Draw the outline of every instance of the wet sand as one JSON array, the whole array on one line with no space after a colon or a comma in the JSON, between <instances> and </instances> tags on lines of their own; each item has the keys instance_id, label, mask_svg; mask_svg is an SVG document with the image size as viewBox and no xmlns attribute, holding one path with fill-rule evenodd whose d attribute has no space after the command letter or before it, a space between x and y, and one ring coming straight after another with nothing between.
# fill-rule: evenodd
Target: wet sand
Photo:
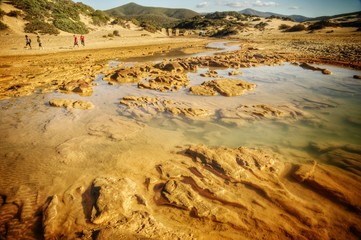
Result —
<instances>
[{"instance_id":1,"label":"wet sand","mask_svg":"<svg viewBox=\"0 0 361 240\"><path fill-rule=\"evenodd\" d=\"M0 235L8 239L24 238L35 239L73 238L84 239L137 239L142 238L169 239L358 239L361 233L361 222L359 218L361 207L360 179L361 159L359 131L361 123L359 117L360 81L351 77L360 71L342 69L332 66L314 65L333 73L329 75L300 67L304 57L262 48L260 44L248 41L241 44L241 49L215 55L207 54L154 62L125 63L123 58L168 52L172 48L194 47L203 42L160 45L57 53L52 55L2 57L2 64L0 129L1 133L0 163ZM190 87L203 85L218 95L212 96L189 92ZM238 90L245 84L232 84L240 79L256 86L244 92ZM58 102L59 107L50 106L53 99L66 99L74 102ZM326 135L318 138L311 134L313 129ZM335 135L329 133L338 125ZM288 61L295 61L299 65L290 65ZM225 77L234 81L221 82ZM86 103L92 103L93 107L88 108ZM109 59L121 62L105 62ZM334 117L340 115L339 119L331 121ZM239 67L231 64L246 64Z\"/></svg>"}]
</instances>

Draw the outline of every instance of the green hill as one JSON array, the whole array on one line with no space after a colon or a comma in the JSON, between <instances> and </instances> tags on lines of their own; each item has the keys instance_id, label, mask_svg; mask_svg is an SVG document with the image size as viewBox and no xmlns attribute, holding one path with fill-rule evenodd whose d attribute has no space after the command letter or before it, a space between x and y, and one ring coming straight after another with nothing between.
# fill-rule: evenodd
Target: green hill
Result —
<instances>
[{"instance_id":1,"label":"green hill","mask_svg":"<svg viewBox=\"0 0 361 240\"><path fill-rule=\"evenodd\" d=\"M109 17L103 12L92 8L82 3L75 3L70 0L8 0L7 2L13 5L24 12L24 16L21 16L28 22L25 27L24 31L30 33L39 33L58 34L60 30L67 32L80 34L89 32L88 27L80 20L80 14L91 17L93 25L101 25L105 24L109 21Z\"/></svg>"},{"instance_id":2,"label":"green hill","mask_svg":"<svg viewBox=\"0 0 361 240\"><path fill-rule=\"evenodd\" d=\"M184 9L161 8L159 7L150 7L142 6L134 3L130 3L125 5L104 11L112 16L122 18L128 18L126 19L134 18L140 21L144 22L148 22L155 25L159 27L182 20L194 17L200 15L192 10Z\"/></svg>"}]
</instances>

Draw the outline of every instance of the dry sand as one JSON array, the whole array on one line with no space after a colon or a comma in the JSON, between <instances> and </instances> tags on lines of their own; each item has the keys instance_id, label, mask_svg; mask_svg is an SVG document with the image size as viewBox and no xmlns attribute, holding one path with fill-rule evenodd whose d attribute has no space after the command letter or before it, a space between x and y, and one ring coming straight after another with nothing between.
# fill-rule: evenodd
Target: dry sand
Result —
<instances>
[{"instance_id":1,"label":"dry sand","mask_svg":"<svg viewBox=\"0 0 361 240\"><path fill-rule=\"evenodd\" d=\"M99 105L92 110L72 110L54 109L46 104L38 104L36 97L24 106L10 100L2 110L13 109L10 115L2 114L0 122L3 143L0 149L0 237L7 239L177 239L358 239L361 235L361 181L360 177L361 153L358 146L313 145L326 159L340 158L344 160L344 168L319 163L310 157L310 161L298 162L267 149L212 147L186 141L182 134L169 131L158 131L147 124L144 112L151 116L165 109L175 115L181 114L197 119L208 115L201 109L193 109L180 103L154 98L143 99L135 96L122 99L130 108L129 112L133 119L102 113ZM94 80L99 73L121 76L124 66L110 70L108 61L161 54L180 48L188 52L204 51L209 39L179 37L171 38L156 33L141 37L142 31L123 30L120 38L107 39L102 36L112 29L86 35L86 48L72 49L72 35L42 36L45 48L29 50L23 49L23 34L11 32L1 34L0 79L0 99L34 94L40 91L56 91L87 96L93 94ZM193 58L173 63L173 67L146 65L153 74L163 75L165 71L177 76L181 71L187 71L186 64L204 65L245 64L243 67L278 64L285 61L322 62L360 69L360 32L336 30L332 33L304 33L288 34L273 32L249 33L236 39L243 49L235 53L221 54L213 58ZM227 118L258 118L303 117L302 112L284 107L253 106L238 110L221 113ZM92 106L85 102L78 103L58 100L58 106ZM132 69L130 76L142 73L143 65ZM154 81L166 89L165 80ZM228 85L219 90L229 89Z\"/></svg>"}]
</instances>

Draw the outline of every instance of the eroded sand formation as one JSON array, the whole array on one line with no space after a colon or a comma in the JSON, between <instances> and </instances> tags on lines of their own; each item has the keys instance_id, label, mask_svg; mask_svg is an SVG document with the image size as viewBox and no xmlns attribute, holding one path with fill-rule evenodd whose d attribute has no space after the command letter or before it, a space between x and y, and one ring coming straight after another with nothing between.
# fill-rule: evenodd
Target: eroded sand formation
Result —
<instances>
[{"instance_id":1,"label":"eroded sand formation","mask_svg":"<svg viewBox=\"0 0 361 240\"><path fill-rule=\"evenodd\" d=\"M210 147L203 145L195 145L181 148L178 153L171 154L172 160L158 164L154 162L152 174L139 177L100 176L88 182L76 182L63 193L51 196L38 195L25 186L20 188L11 195L0 197L0 233L9 239L23 237L31 239L43 236L47 239L67 238L92 239L130 239L145 238L168 239L207 239L211 238L224 239L287 239L291 236L298 239L356 239L361 232L359 215L361 210L360 179L354 175L334 167L314 162L302 164L291 163L269 150L252 149L243 147L238 148ZM343 151L357 155L357 167L360 167L360 152L354 153L351 148L343 147Z\"/></svg>"},{"instance_id":2,"label":"eroded sand formation","mask_svg":"<svg viewBox=\"0 0 361 240\"><path fill-rule=\"evenodd\" d=\"M213 80L204 82L199 86L192 86L190 89L190 93L198 95L213 96L219 94L223 96L237 96L242 95L245 91L249 91L253 90L256 86L256 84L249 83L241 80L229 79L217 79Z\"/></svg>"},{"instance_id":3,"label":"eroded sand formation","mask_svg":"<svg viewBox=\"0 0 361 240\"><path fill-rule=\"evenodd\" d=\"M117 69L110 70L106 75L104 79L111 84L118 83L138 83L139 88L151 89L161 91L176 91L189 86L189 80L186 73L193 72L197 72L199 68L234 68L236 69L262 65L269 65L282 64L286 59L281 55L264 55L257 53L252 53L253 49L246 49L233 52L221 53L215 55L209 56L185 58L181 58L168 60L158 63L150 63L140 64L128 67L122 66ZM218 93L222 95L229 96L241 95L244 90L252 90L256 85L238 81L239 82L225 79L217 79L213 81L206 82L200 87L192 87L191 92L195 94L206 95L215 95ZM217 71L210 70L206 73L200 75L204 77L214 77L218 78ZM230 71L230 75L239 75L240 71ZM232 86L235 85L240 87Z\"/></svg>"},{"instance_id":4,"label":"eroded sand formation","mask_svg":"<svg viewBox=\"0 0 361 240\"><path fill-rule=\"evenodd\" d=\"M261 120L286 120L290 121L299 119L310 116L301 110L288 105L272 106L264 104L260 105L241 105L236 108L216 109L205 109L195 108L189 103L185 102L175 101L170 99L154 97L146 97L126 96L119 103L127 108L121 112L125 115L140 121L147 122L155 118L159 118L161 114L168 114L172 116L194 120L207 120L220 121L227 124L237 125L241 125L246 122Z\"/></svg>"},{"instance_id":5,"label":"eroded sand formation","mask_svg":"<svg viewBox=\"0 0 361 240\"><path fill-rule=\"evenodd\" d=\"M50 106L57 107L63 107L69 109L69 108L84 109L90 109L94 108L94 106L91 102L78 100L72 100L58 99L54 99L49 101Z\"/></svg>"}]
</instances>

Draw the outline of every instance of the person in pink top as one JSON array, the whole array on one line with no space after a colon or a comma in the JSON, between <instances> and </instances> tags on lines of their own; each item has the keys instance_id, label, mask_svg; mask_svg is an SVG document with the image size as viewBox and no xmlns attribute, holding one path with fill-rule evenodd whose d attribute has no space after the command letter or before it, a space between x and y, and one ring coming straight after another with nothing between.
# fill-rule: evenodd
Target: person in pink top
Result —
<instances>
[{"instance_id":1,"label":"person in pink top","mask_svg":"<svg viewBox=\"0 0 361 240\"><path fill-rule=\"evenodd\" d=\"M78 43L78 39L77 36L73 35L74 39L74 44L73 49L75 46L79 47Z\"/></svg>"},{"instance_id":2,"label":"person in pink top","mask_svg":"<svg viewBox=\"0 0 361 240\"><path fill-rule=\"evenodd\" d=\"M85 39L84 35L81 35L80 39L81 41L82 46L85 46Z\"/></svg>"}]
</instances>

